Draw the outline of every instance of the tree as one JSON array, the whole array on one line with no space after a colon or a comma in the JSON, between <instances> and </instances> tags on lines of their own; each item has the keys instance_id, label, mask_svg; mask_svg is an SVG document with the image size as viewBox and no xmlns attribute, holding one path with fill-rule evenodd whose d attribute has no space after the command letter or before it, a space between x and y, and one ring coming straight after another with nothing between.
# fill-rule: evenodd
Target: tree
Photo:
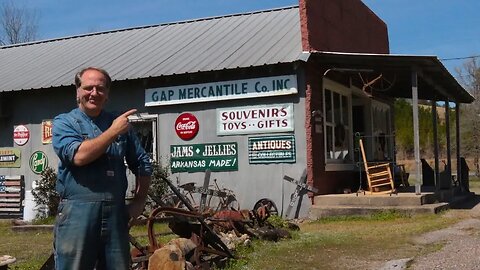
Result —
<instances>
[{"instance_id":1,"label":"tree","mask_svg":"<svg viewBox=\"0 0 480 270\"><path fill-rule=\"evenodd\" d=\"M21 43L33 41L37 38L39 16L36 10L17 6L18 1L10 0L4 0L0 6L0 45L4 45Z\"/></svg>"},{"instance_id":2,"label":"tree","mask_svg":"<svg viewBox=\"0 0 480 270\"><path fill-rule=\"evenodd\" d=\"M412 106L406 99L397 99L394 104L395 116L396 138L396 144L397 150L401 153L401 157L406 158L413 155L414 150L413 131L413 117ZM427 106L419 106L419 116L420 149L422 155L431 155L434 148L434 139L431 107ZM445 122L441 121L437 121L438 135L437 137L440 151L445 149L446 139L446 135Z\"/></svg>"},{"instance_id":3,"label":"tree","mask_svg":"<svg viewBox=\"0 0 480 270\"><path fill-rule=\"evenodd\" d=\"M461 112L461 125L462 153L468 153L473 159L477 176L480 172L479 160L480 158L480 144L479 146L480 137L480 71L478 59L472 58L464 63L461 67L455 69L458 74L459 81L467 91L475 97L475 101L470 104L464 106Z\"/></svg>"}]
</instances>

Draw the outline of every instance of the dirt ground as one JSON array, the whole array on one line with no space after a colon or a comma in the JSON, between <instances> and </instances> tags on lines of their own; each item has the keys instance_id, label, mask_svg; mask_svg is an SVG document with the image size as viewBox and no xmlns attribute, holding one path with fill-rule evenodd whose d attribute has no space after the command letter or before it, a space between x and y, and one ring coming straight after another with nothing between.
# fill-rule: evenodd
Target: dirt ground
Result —
<instances>
[{"instance_id":1,"label":"dirt ground","mask_svg":"<svg viewBox=\"0 0 480 270\"><path fill-rule=\"evenodd\" d=\"M460 205L455 209L448 212L448 215L461 215L466 218L458 223L444 229L427 233L414 238L413 242L420 245L429 245L433 246L438 245L439 248L435 251L427 254L412 258L400 258L388 262L379 268L383 270L404 269L422 269L480 269L480 195L475 195L473 199Z\"/></svg>"}]
</instances>

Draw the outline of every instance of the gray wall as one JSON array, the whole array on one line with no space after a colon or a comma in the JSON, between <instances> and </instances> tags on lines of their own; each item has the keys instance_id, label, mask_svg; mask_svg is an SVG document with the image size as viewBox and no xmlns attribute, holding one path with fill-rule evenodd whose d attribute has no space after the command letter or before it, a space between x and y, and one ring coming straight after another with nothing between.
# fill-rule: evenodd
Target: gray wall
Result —
<instances>
[{"instance_id":1,"label":"gray wall","mask_svg":"<svg viewBox=\"0 0 480 270\"><path fill-rule=\"evenodd\" d=\"M188 104L151 107L144 107L145 95L145 82L141 80L114 83L107 106L107 110L114 111L125 111L131 108L137 108L141 112L157 115L158 150L160 161L164 164L168 164L171 145L212 143L213 142L238 142L238 171L226 172L212 172L211 179L217 179L220 186L233 190L236 195L242 209L251 209L257 200L264 198L271 198L276 204L279 211L286 211L290 198L291 193L295 190L295 185L282 179L285 174L298 180L306 166L305 108L304 103L305 92L303 72L298 72L297 77L299 94L287 96L255 98ZM50 144L43 145L41 141L41 122L45 119L52 119L57 114L68 111L76 107L74 86L62 88L27 91L19 91L11 94L8 101L13 104L12 115L6 119L0 119L2 129L0 137L0 147L16 147L21 149L22 161L21 168L0 168L0 175L25 175L26 189L31 190L32 181L41 178L30 170L29 159L33 152L39 150L44 151L48 156L49 166L56 169L58 160ZM224 136L216 136L216 109L234 107L290 103L294 104L294 131L296 147L296 164L265 164L251 165L248 161L248 136L254 136L288 134L292 133L273 133ZM193 113L200 122L200 133L193 139L187 142L180 139L175 133L174 124L179 114L185 112ZM13 145L13 125L24 124L30 129L30 141L24 146ZM203 183L204 173L176 173L169 178L175 182L177 178L182 183L194 181L199 184ZM305 194L302 205L301 216L306 216L310 203ZM223 80L216 76L212 76L211 82Z\"/></svg>"},{"instance_id":2,"label":"gray wall","mask_svg":"<svg viewBox=\"0 0 480 270\"><path fill-rule=\"evenodd\" d=\"M255 203L262 198L268 198L274 201L280 211L287 209L290 196L297 186L282 179L286 175L298 180L306 166L305 100L304 76L300 72L297 76L299 94L294 95L271 97L254 98L235 100L206 102L199 104L168 105L148 108L149 113L158 115L158 147L160 159L164 165L169 163L170 145L195 144L200 144L216 142L238 142L238 171L222 172L211 172L211 179L216 179L219 186L233 190L236 195L242 209L252 209ZM296 149L296 163L260 164L249 164L248 153L248 137L257 136L292 134L290 133L269 133L223 136L216 136L216 109L271 104L283 104L286 103L294 103L294 130ZM177 136L174 129L175 121L179 114L184 112L189 112L195 115L199 122L200 129L196 137L189 141L184 141ZM201 186L204 178L204 172L186 173L188 172L174 173L170 178L175 181L179 179L180 183L195 182ZM310 206L310 202L305 194L301 209L301 216L305 216Z\"/></svg>"}]
</instances>

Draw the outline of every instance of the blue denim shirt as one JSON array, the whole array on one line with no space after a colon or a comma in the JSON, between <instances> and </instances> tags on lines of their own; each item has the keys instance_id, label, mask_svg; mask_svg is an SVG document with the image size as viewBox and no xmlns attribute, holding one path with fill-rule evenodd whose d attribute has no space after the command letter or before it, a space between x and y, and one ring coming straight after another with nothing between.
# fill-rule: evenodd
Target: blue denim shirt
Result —
<instances>
[{"instance_id":1,"label":"blue denim shirt","mask_svg":"<svg viewBox=\"0 0 480 270\"><path fill-rule=\"evenodd\" d=\"M150 159L142 147L137 137L132 129L117 138L108 148L105 154L96 160L84 166L74 166L73 161L74 156L82 142L86 139L93 139L110 127L116 116L103 110L95 119L90 117L77 108L68 113L61 114L53 119L53 132L52 145L60 160L58 170L56 189L62 198L75 200L100 201L124 200L127 187L125 160L129 168L136 176L151 176L152 170Z\"/></svg>"}]
</instances>

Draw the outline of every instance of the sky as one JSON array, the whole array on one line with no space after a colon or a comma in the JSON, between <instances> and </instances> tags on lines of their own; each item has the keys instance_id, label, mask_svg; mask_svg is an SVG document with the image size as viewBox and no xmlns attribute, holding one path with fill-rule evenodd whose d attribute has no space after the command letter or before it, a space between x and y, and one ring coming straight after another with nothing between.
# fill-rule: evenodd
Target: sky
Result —
<instances>
[{"instance_id":1,"label":"sky","mask_svg":"<svg viewBox=\"0 0 480 270\"><path fill-rule=\"evenodd\" d=\"M299 0L135 0L84 0L80 1L62 0L14 0L18 4L36 10L39 16L39 38L44 39L58 38L87 33L158 24L200 18L297 5ZM480 0L363 0L363 2L387 24L389 35L390 53L395 54L418 55L434 55L439 58L455 77L462 75L456 72L454 68L459 67L471 57L480 55Z\"/></svg>"}]
</instances>

